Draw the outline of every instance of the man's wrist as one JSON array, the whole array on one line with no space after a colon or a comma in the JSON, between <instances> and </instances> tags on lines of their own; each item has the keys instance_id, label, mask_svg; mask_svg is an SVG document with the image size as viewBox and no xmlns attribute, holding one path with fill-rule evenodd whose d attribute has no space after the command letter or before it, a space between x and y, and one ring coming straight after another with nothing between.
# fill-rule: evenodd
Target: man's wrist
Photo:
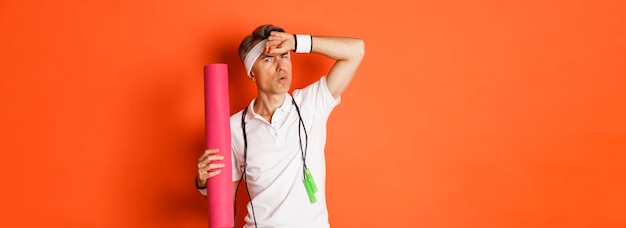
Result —
<instances>
[{"instance_id":1,"label":"man's wrist","mask_svg":"<svg viewBox=\"0 0 626 228\"><path fill-rule=\"evenodd\" d=\"M207 188L206 184L206 182L204 186L200 186L198 182L199 182L199 180L196 176L195 181L195 185L198 190L202 190Z\"/></svg>"}]
</instances>

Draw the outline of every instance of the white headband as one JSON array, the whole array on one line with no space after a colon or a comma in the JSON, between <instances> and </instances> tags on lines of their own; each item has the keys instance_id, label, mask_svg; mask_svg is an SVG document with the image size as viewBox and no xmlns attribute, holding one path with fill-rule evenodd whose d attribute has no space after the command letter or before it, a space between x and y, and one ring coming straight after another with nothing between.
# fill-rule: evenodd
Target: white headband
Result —
<instances>
[{"instance_id":1,"label":"white headband","mask_svg":"<svg viewBox=\"0 0 626 228\"><path fill-rule=\"evenodd\" d=\"M244 59L244 64L248 76L251 77L251 69L257 59L263 52L265 48L267 40L265 39L255 45L248 53Z\"/></svg>"}]
</instances>

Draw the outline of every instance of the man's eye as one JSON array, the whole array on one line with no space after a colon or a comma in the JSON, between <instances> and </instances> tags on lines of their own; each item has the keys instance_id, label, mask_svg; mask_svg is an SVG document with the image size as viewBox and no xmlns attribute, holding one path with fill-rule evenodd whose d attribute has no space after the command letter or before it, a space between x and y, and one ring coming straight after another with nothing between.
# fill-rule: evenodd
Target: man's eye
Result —
<instances>
[{"instance_id":1,"label":"man's eye","mask_svg":"<svg viewBox=\"0 0 626 228\"><path fill-rule=\"evenodd\" d=\"M290 56L288 54L284 54L280 57L284 58L288 58Z\"/></svg>"},{"instance_id":2,"label":"man's eye","mask_svg":"<svg viewBox=\"0 0 626 228\"><path fill-rule=\"evenodd\" d=\"M271 61L271 57L267 56L269 57L265 57L263 60L266 62L267 62Z\"/></svg>"}]
</instances>

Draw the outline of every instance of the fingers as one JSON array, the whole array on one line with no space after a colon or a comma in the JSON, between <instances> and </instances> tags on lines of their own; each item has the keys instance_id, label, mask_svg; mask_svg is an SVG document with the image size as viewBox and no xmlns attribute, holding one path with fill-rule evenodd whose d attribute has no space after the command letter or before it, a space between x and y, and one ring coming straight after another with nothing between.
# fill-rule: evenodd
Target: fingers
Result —
<instances>
[{"instance_id":1,"label":"fingers","mask_svg":"<svg viewBox=\"0 0 626 228\"><path fill-rule=\"evenodd\" d=\"M220 161L224 159L224 156L220 155L211 155L206 157L202 160L198 162L198 168L202 168L205 167L213 162L218 161Z\"/></svg>"},{"instance_id":2,"label":"fingers","mask_svg":"<svg viewBox=\"0 0 626 228\"><path fill-rule=\"evenodd\" d=\"M279 41L283 41L289 37L290 36L294 36L292 35L287 33L275 31L272 31L270 34L269 38L268 36L268 41L279 40Z\"/></svg>"},{"instance_id":3,"label":"fingers","mask_svg":"<svg viewBox=\"0 0 626 228\"><path fill-rule=\"evenodd\" d=\"M207 179L217 175L221 173L221 168L223 168L226 166L222 163L214 163L217 161L222 161L225 156L217 154L219 151L219 149L207 149L200 157L198 163L198 180L201 185L206 182Z\"/></svg>"},{"instance_id":4,"label":"fingers","mask_svg":"<svg viewBox=\"0 0 626 228\"><path fill-rule=\"evenodd\" d=\"M219 149L207 149L203 155L199 158L199 164L209 162L215 160L222 160L223 158L223 156L221 156L221 159L215 159L220 157L216 157L212 154L215 154L219 152Z\"/></svg>"},{"instance_id":5,"label":"fingers","mask_svg":"<svg viewBox=\"0 0 626 228\"><path fill-rule=\"evenodd\" d=\"M215 170L217 171L209 172L208 173L208 178L214 177L215 176L221 173L221 170Z\"/></svg>"},{"instance_id":6,"label":"fingers","mask_svg":"<svg viewBox=\"0 0 626 228\"><path fill-rule=\"evenodd\" d=\"M215 176L221 173L221 168L225 168L225 165L221 163L211 163L205 166L206 167L199 168L198 173L198 177L200 185L206 185L206 181L210 178Z\"/></svg>"},{"instance_id":7,"label":"fingers","mask_svg":"<svg viewBox=\"0 0 626 228\"><path fill-rule=\"evenodd\" d=\"M224 160L224 156L217 154L220 150L218 149L207 149L198 159L198 182L199 186L206 186L206 183L209 178L216 176L222 173L222 168L227 166L222 163L215 163L216 161L220 161Z\"/></svg>"},{"instance_id":8,"label":"fingers","mask_svg":"<svg viewBox=\"0 0 626 228\"><path fill-rule=\"evenodd\" d=\"M207 167L207 171L214 169L223 168L225 167L225 164L221 163L210 163Z\"/></svg>"},{"instance_id":9,"label":"fingers","mask_svg":"<svg viewBox=\"0 0 626 228\"><path fill-rule=\"evenodd\" d=\"M274 56L286 53L292 50L294 48L290 48L282 43L281 44L270 46L266 46L265 51L264 49L264 54L270 56Z\"/></svg>"},{"instance_id":10,"label":"fingers","mask_svg":"<svg viewBox=\"0 0 626 228\"><path fill-rule=\"evenodd\" d=\"M198 174L201 175L208 172L212 171L216 169L218 169L218 170L225 167L226 166L222 163L211 163L198 169Z\"/></svg>"},{"instance_id":11,"label":"fingers","mask_svg":"<svg viewBox=\"0 0 626 228\"><path fill-rule=\"evenodd\" d=\"M213 149L206 149L205 151L198 160L201 161L205 159L207 159L205 158L211 154L214 154L219 152L219 149L215 149L217 148Z\"/></svg>"},{"instance_id":12,"label":"fingers","mask_svg":"<svg viewBox=\"0 0 626 228\"><path fill-rule=\"evenodd\" d=\"M224 156L215 154L216 153L220 151L217 149L209 149L205 151L205 153L199 158L198 167L199 169L204 167L206 166L212 162L216 161L220 161L224 159Z\"/></svg>"},{"instance_id":13,"label":"fingers","mask_svg":"<svg viewBox=\"0 0 626 228\"><path fill-rule=\"evenodd\" d=\"M220 151L217 149L207 149L205 152L199 159L198 165L198 169L199 173L203 172L207 172L210 169L212 169L224 167L223 164L214 164L215 161L221 161L225 158L224 157L223 155L214 154ZM217 165L222 165L220 166L215 166Z\"/></svg>"},{"instance_id":14,"label":"fingers","mask_svg":"<svg viewBox=\"0 0 626 228\"><path fill-rule=\"evenodd\" d=\"M198 180L197 180L199 184L197 185L202 186L207 186L207 181L208 179L218 175L221 173L221 169L219 169L212 172L205 172L198 175Z\"/></svg>"},{"instance_id":15,"label":"fingers","mask_svg":"<svg viewBox=\"0 0 626 228\"><path fill-rule=\"evenodd\" d=\"M270 33L270 35L267 40L266 45L264 52L264 54L268 55L281 54L289 51L293 49L293 35L291 34L280 32L274 31Z\"/></svg>"},{"instance_id":16,"label":"fingers","mask_svg":"<svg viewBox=\"0 0 626 228\"><path fill-rule=\"evenodd\" d=\"M282 44L282 41L276 40L272 40L274 41L268 41L266 42L266 46L264 50L264 54L268 55L272 55L276 50L281 48Z\"/></svg>"},{"instance_id":17,"label":"fingers","mask_svg":"<svg viewBox=\"0 0 626 228\"><path fill-rule=\"evenodd\" d=\"M283 42L278 40L275 40L271 41L267 41L266 44L266 48L269 47L277 47L281 45L282 43Z\"/></svg>"},{"instance_id":18,"label":"fingers","mask_svg":"<svg viewBox=\"0 0 626 228\"><path fill-rule=\"evenodd\" d=\"M223 160L223 157L217 157L217 158L211 161L207 162L199 162L198 165L198 170L205 170L217 168L221 168L222 167L213 166L219 164L224 164L222 163L215 163L215 161L219 161ZM210 156L209 158L211 158Z\"/></svg>"},{"instance_id":19,"label":"fingers","mask_svg":"<svg viewBox=\"0 0 626 228\"><path fill-rule=\"evenodd\" d=\"M212 177L216 176L221 173L223 172L221 171L223 170L220 169L216 170L212 172L207 172L206 175L207 176L206 179L208 179Z\"/></svg>"}]
</instances>

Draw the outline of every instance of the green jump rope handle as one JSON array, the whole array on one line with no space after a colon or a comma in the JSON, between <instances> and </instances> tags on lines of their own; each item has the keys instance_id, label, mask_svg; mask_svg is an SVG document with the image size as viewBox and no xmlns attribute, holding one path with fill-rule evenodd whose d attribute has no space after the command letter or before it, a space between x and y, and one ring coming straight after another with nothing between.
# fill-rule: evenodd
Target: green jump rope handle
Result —
<instances>
[{"instance_id":1,"label":"green jump rope handle","mask_svg":"<svg viewBox=\"0 0 626 228\"><path fill-rule=\"evenodd\" d=\"M317 187L311 174L310 170L307 168L305 171L305 180L308 180L310 183L310 185L314 193L317 193L318 191Z\"/></svg>"},{"instance_id":2,"label":"green jump rope handle","mask_svg":"<svg viewBox=\"0 0 626 228\"><path fill-rule=\"evenodd\" d=\"M315 195L313 194L315 194L311 186L310 181L306 180L302 181L304 182L305 188L307 192L308 197L311 204L315 203L317 201Z\"/></svg>"},{"instance_id":3,"label":"green jump rope handle","mask_svg":"<svg viewBox=\"0 0 626 228\"><path fill-rule=\"evenodd\" d=\"M317 192L317 188L313 180L309 170L308 171L308 167L305 171L305 179L303 180L308 197L311 204L316 203L317 201L315 194Z\"/></svg>"}]
</instances>

